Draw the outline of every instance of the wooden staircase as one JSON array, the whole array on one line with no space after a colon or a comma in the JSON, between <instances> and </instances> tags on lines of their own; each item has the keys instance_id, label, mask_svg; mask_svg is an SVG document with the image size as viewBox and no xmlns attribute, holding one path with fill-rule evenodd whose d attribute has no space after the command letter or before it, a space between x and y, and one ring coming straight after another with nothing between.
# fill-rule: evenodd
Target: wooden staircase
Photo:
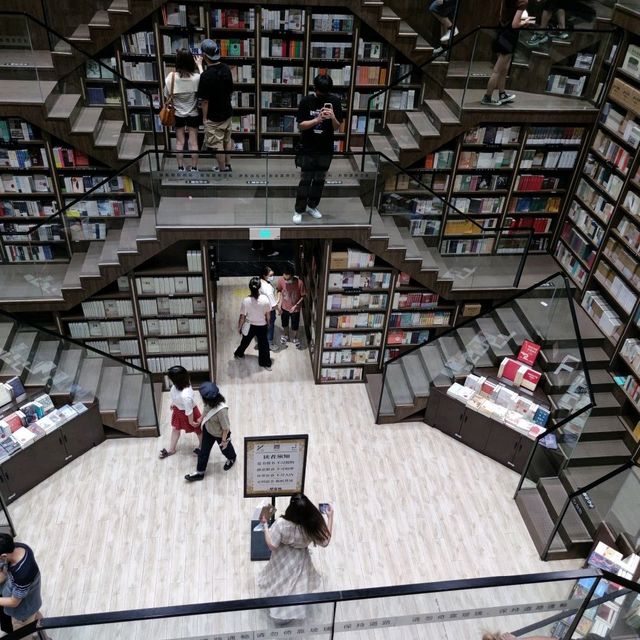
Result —
<instances>
[{"instance_id":1,"label":"wooden staircase","mask_svg":"<svg viewBox=\"0 0 640 640\"><path fill-rule=\"evenodd\" d=\"M103 356L80 346L61 337L40 331L28 325L21 325L5 316L0 316L0 381L5 381L15 376L20 377L28 392L45 391L58 403L80 402L90 405L98 401L103 424L118 434L139 437L159 436L159 427L156 416L160 414L161 384L155 385L155 408L152 398L151 378L146 379L144 374L107 356Z\"/></svg>"}]
</instances>

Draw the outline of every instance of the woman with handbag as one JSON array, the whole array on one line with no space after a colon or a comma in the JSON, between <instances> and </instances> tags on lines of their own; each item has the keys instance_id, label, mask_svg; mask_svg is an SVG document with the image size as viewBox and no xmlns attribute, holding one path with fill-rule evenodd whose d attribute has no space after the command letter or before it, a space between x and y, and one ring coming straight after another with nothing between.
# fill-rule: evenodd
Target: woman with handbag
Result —
<instances>
[{"instance_id":1,"label":"woman with handbag","mask_svg":"<svg viewBox=\"0 0 640 640\"><path fill-rule=\"evenodd\" d=\"M224 396L220 392L218 386L212 382L205 382L199 388L200 394L204 402L204 414L201 422L203 435L198 459L196 472L185 476L188 482L203 480L213 444L217 443L222 453L227 459L224 466L225 471L229 470L234 464L237 456L230 438L231 434L227 407Z\"/></svg>"},{"instance_id":2,"label":"woman with handbag","mask_svg":"<svg viewBox=\"0 0 640 640\"><path fill-rule=\"evenodd\" d=\"M200 70L192 53L186 49L179 49L176 53L176 61L175 70L166 76L164 88L165 106L163 111L172 105L175 114L174 123L176 138L178 171L185 171L183 153L185 144L185 139L188 135L188 148L192 151L198 151L198 130L201 120L197 105L197 93L200 77ZM188 171L197 172L198 155L191 155L191 165Z\"/></svg>"},{"instance_id":3,"label":"woman with handbag","mask_svg":"<svg viewBox=\"0 0 640 640\"><path fill-rule=\"evenodd\" d=\"M238 324L238 331L242 336L241 343L233 354L236 359L244 359L244 353L255 335L258 341L259 365L270 372L272 364L268 339L268 329L271 313L271 305L267 296L260 293L261 283L260 278L254 276L249 283L250 295L243 300L241 307Z\"/></svg>"}]
</instances>

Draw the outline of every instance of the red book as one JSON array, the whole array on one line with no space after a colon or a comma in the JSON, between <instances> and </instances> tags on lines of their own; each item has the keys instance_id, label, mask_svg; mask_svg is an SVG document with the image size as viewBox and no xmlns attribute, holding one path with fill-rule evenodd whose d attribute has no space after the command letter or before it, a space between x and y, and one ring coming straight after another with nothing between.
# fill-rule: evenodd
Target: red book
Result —
<instances>
[{"instance_id":1,"label":"red book","mask_svg":"<svg viewBox=\"0 0 640 640\"><path fill-rule=\"evenodd\" d=\"M519 385L531 391L534 391L541 378L541 373L533 369L526 367L522 367L527 370L525 370L519 383Z\"/></svg>"},{"instance_id":2,"label":"red book","mask_svg":"<svg viewBox=\"0 0 640 640\"><path fill-rule=\"evenodd\" d=\"M524 340L521 347L517 357L518 360L532 367L541 349L541 346L528 340Z\"/></svg>"},{"instance_id":3,"label":"red book","mask_svg":"<svg viewBox=\"0 0 640 640\"><path fill-rule=\"evenodd\" d=\"M510 358L505 358L502 362L499 369L498 375L511 381L515 382L518 373L523 364L517 361Z\"/></svg>"}]
</instances>

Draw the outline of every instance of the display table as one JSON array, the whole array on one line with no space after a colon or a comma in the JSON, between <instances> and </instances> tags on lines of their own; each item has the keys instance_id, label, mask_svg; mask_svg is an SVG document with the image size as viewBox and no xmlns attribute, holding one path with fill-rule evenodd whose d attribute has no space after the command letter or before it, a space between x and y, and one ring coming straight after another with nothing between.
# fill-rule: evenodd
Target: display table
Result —
<instances>
[{"instance_id":1,"label":"display table","mask_svg":"<svg viewBox=\"0 0 640 640\"><path fill-rule=\"evenodd\" d=\"M503 423L497 421L467 407L461 402L447 395L444 387L433 387L428 400L424 419L427 424L458 440L519 473L523 471L529 456L535 444L535 440Z\"/></svg>"},{"instance_id":2,"label":"display table","mask_svg":"<svg viewBox=\"0 0 640 640\"><path fill-rule=\"evenodd\" d=\"M49 434L37 440L23 450L18 452L0 464L0 491L7 504L12 502L68 464L77 457L105 440L105 435L98 406L96 402L84 412L60 426Z\"/></svg>"}]
</instances>

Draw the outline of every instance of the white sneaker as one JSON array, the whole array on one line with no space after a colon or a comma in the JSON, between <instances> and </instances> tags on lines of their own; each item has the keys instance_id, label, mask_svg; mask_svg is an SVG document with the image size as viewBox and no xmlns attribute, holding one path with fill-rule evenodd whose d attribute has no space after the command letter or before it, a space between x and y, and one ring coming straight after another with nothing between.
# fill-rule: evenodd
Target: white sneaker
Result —
<instances>
[{"instance_id":1,"label":"white sneaker","mask_svg":"<svg viewBox=\"0 0 640 640\"><path fill-rule=\"evenodd\" d=\"M302 221L302 214L297 212L295 212L292 218L293 222L296 224L300 224Z\"/></svg>"},{"instance_id":2,"label":"white sneaker","mask_svg":"<svg viewBox=\"0 0 640 640\"><path fill-rule=\"evenodd\" d=\"M307 213L313 217L313 218L318 219L322 218L322 215L320 211L316 208L314 208L307 206L306 211Z\"/></svg>"},{"instance_id":3,"label":"white sneaker","mask_svg":"<svg viewBox=\"0 0 640 640\"><path fill-rule=\"evenodd\" d=\"M440 40L442 44L448 43L452 36L451 30L449 30L442 36ZM455 27L454 30L453 37L455 37L459 34L459 30Z\"/></svg>"}]
</instances>

